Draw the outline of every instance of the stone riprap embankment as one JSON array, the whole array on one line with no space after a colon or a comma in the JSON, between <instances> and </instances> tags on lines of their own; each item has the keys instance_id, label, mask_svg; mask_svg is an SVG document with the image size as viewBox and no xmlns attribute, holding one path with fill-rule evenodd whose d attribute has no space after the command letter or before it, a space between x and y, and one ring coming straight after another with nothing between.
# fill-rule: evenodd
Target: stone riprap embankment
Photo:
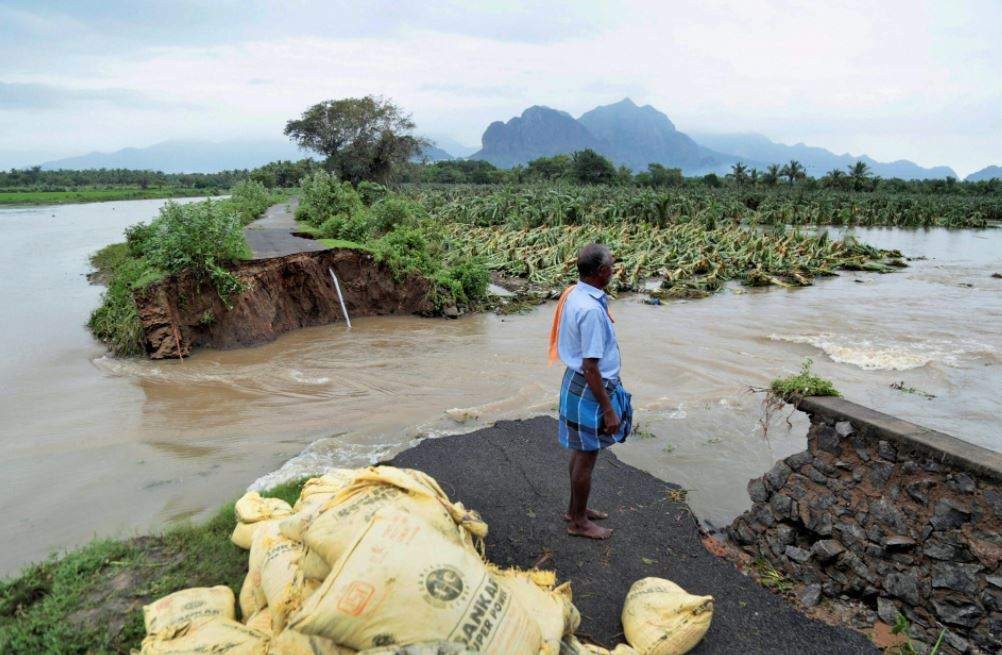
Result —
<instances>
[{"instance_id":1,"label":"stone riprap embankment","mask_svg":"<svg viewBox=\"0 0 1002 655\"><path fill-rule=\"evenodd\" d=\"M900 612L911 624L910 634L919 642L932 645L945 628L940 653L1002 653L1002 455L837 398L802 398L797 407L811 417L807 450L778 462L767 474L748 483L753 507L735 520L729 528L730 537L753 556L764 558L783 574L804 583L800 601L812 606L827 597L861 599L884 621L893 625Z\"/></svg>"}]
</instances>

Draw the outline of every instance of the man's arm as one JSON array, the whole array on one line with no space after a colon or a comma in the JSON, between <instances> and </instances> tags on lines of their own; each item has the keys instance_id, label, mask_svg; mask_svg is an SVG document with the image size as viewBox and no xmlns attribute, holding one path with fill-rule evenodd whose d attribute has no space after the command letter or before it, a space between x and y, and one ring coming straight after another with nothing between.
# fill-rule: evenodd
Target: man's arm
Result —
<instances>
[{"instance_id":1,"label":"man's arm","mask_svg":"<svg viewBox=\"0 0 1002 655\"><path fill-rule=\"evenodd\" d=\"M608 434L615 434L619 431L620 419L613 407L610 399L604 387L598 365L599 358L583 358L582 363L582 372L590 389L598 402L603 414L604 431Z\"/></svg>"}]
</instances>

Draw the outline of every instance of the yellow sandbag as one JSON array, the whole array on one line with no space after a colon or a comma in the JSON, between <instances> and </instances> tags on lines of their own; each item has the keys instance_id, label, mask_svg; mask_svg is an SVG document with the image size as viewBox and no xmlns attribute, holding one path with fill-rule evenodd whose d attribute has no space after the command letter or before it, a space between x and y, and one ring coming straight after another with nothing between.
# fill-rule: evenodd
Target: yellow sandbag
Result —
<instances>
[{"instance_id":1,"label":"yellow sandbag","mask_svg":"<svg viewBox=\"0 0 1002 655\"><path fill-rule=\"evenodd\" d=\"M468 649L465 645L453 642L434 641L414 644L405 646L395 645L375 648L359 651L359 655L477 655L476 651Z\"/></svg>"},{"instance_id":2,"label":"yellow sandbag","mask_svg":"<svg viewBox=\"0 0 1002 655\"><path fill-rule=\"evenodd\" d=\"M464 643L469 649L489 654L536 655L542 642L537 624L488 569L475 552L454 542L421 516L389 506L377 513L335 566L319 590L308 599L300 611L289 617L288 626L301 632L323 636L358 650L392 643L404 645L437 640Z\"/></svg>"},{"instance_id":3,"label":"yellow sandbag","mask_svg":"<svg viewBox=\"0 0 1002 655\"><path fill-rule=\"evenodd\" d=\"M272 635L272 619L270 610L266 607L255 613L245 621L245 625L250 628Z\"/></svg>"},{"instance_id":4,"label":"yellow sandbag","mask_svg":"<svg viewBox=\"0 0 1002 655\"><path fill-rule=\"evenodd\" d=\"M235 503L235 512L237 521L243 523L253 523L292 514L292 508L286 501L276 498L263 498L256 490L245 494Z\"/></svg>"},{"instance_id":5,"label":"yellow sandbag","mask_svg":"<svg viewBox=\"0 0 1002 655\"><path fill-rule=\"evenodd\" d=\"M267 655L270 635L241 624L231 619L217 618L209 618L190 623L187 628L172 639L161 639L156 636L147 636L142 643L141 655L191 655L197 653L209 653L223 655Z\"/></svg>"},{"instance_id":6,"label":"yellow sandbag","mask_svg":"<svg viewBox=\"0 0 1002 655\"><path fill-rule=\"evenodd\" d=\"M276 528L283 519L281 518L276 518L252 523L245 523L237 522L231 537L231 542L243 549L249 550L253 541L254 535L261 529L266 526L274 525Z\"/></svg>"},{"instance_id":7,"label":"yellow sandbag","mask_svg":"<svg viewBox=\"0 0 1002 655\"><path fill-rule=\"evenodd\" d=\"M356 651L346 647L340 646L328 639L313 635L306 635L290 629L285 629L271 641L267 655L355 655Z\"/></svg>"},{"instance_id":8,"label":"yellow sandbag","mask_svg":"<svg viewBox=\"0 0 1002 655\"><path fill-rule=\"evenodd\" d=\"M327 470L322 476L310 479L305 482L301 491L299 500L293 508L297 513L306 501L311 497L317 494L333 494L352 482L359 469L351 469L333 468Z\"/></svg>"},{"instance_id":9,"label":"yellow sandbag","mask_svg":"<svg viewBox=\"0 0 1002 655\"><path fill-rule=\"evenodd\" d=\"M303 544L287 539L274 528L259 532L252 545L249 568L259 573L261 593L264 597L272 619L271 631L276 634L284 629L287 615L300 607L307 596L319 587L319 581L305 579L299 567L304 548Z\"/></svg>"},{"instance_id":10,"label":"yellow sandbag","mask_svg":"<svg viewBox=\"0 0 1002 655\"><path fill-rule=\"evenodd\" d=\"M216 586L184 589L171 594L143 607L144 621L147 635L162 639L170 639L176 634L186 629L191 623L208 619L235 619L235 600L232 590L226 586Z\"/></svg>"},{"instance_id":11,"label":"yellow sandbag","mask_svg":"<svg viewBox=\"0 0 1002 655\"><path fill-rule=\"evenodd\" d=\"M331 570L331 566L313 550L306 548L300 561L300 568L305 578L321 581L325 579Z\"/></svg>"},{"instance_id":12,"label":"yellow sandbag","mask_svg":"<svg viewBox=\"0 0 1002 655\"><path fill-rule=\"evenodd\" d=\"M488 568L536 622L539 628L544 645L540 653L546 655L559 653L561 640L566 635L573 634L580 622L580 615L573 605L569 581L556 588L556 576L553 571L508 569L502 570L487 564Z\"/></svg>"},{"instance_id":13,"label":"yellow sandbag","mask_svg":"<svg viewBox=\"0 0 1002 655\"><path fill-rule=\"evenodd\" d=\"M632 585L627 595L621 617L625 636L630 645L642 655L680 655L688 652L701 640L709 628L713 613L713 596L696 596L688 593L676 584L666 579L650 577L639 580Z\"/></svg>"},{"instance_id":14,"label":"yellow sandbag","mask_svg":"<svg viewBox=\"0 0 1002 655\"><path fill-rule=\"evenodd\" d=\"M423 517L431 527L454 543L473 548L474 535L486 534L486 526L475 513L453 505L439 495L437 484L433 487L426 483L423 478L393 467L369 467L358 472L352 484L339 491L324 507L303 533L303 542L329 565L333 565L367 526L374 514L385 507L394 507Z\"/></svg>"},{"instance_id":15,"label":"yellow sandbag","mask_svg":"<svg viewBox=\"0 0 1002 655\"><path fill-rule=\"evenodd\" d=\"M299 498L293 507L294 513L281 521L280 529L285 536L296 541L302 541L306 529L327 502L331 500L337 492L350 484L359 469L329 469L323 476L309 479L304 485Z\"/></svg>"},{"instance_id":16,"label":"yellow sandbag","mask_svg":"<svg viewBox=\"0 0 1002 655\"><path fill-rule=\"evenodd\" d=\"M620 644L610 651L610 650L597 645L580 642L574 635L568 635L561 643L560 655L638 655L636 650L626 644Z\"/></svg>"},{"instance_id":17,"label":"yellow sandbag","mask_svg":"<svg viewBox=\"0 0 1002 655\"><path fill-rule=\"evenodd\" d=\"M249 572L245 577L239 593L238 600L242 616L245 620L259 612L267 606L266 600L260 588L260 578L259 573L256 582Z\"/></svg>"},{"instance_id":18,"label":"yellow sandbag","mask_svg":"<svg viewBox=\"0 0 1002 655\"><path fill-rule=\"evenodd\" d=\"M281 536L277 521L264 521L258 523L259 527L254 535L253 540L249 546L248 571L240 591L240 604L242 615L246 617L252 615L269 604L262 588L262 565L269 546L274 538Z\"/></svg>"}]
</instances>

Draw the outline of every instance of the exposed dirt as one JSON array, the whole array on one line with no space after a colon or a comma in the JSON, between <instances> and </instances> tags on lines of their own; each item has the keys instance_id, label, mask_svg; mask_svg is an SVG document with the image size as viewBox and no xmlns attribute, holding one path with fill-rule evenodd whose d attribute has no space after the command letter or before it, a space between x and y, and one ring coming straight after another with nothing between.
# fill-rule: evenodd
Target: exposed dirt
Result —
<instances>
[{"instance_id":1,"label":"exposed dirt","mask_svg":"<svg viewBox=\"0 0 1002 655\"><path fill-rule=\"evenodd\" d=\"M153 601L156 597L143 590L166 570L177 565L183 558L183 553L170 553L159 537L143 536L131 540L131 544L141 549L145 557L144 566L128 567L103 579L102 583L88 593L80 604L83 608L67 616L67 621L76 627L85 628L97 625L106 626L109 633L119 634L132 612Z\"/></svg>"},{"instance_id":2,"label":"exposed dirt","mask_svg":"<svg viewBox=\"0 0 1002 655\"><path fill-rule=\"evenodd\" d=\"M395 314L431 314L434 308L428 298L429 284L425 278L413 275L399 283L388 268L364 251L334 249L247 262L232 270L245 288L230 300L231 306L224 304L209 281L198 282L189 275L169 278L136 295L148 355L153 359L172 358L188 355L194 347L205 346L223 349L253 345L273 340L283 333L303 327L327 324L344 319L328 268L333 269L339 280L350 317Z\"/></svg>"}]
</instances>

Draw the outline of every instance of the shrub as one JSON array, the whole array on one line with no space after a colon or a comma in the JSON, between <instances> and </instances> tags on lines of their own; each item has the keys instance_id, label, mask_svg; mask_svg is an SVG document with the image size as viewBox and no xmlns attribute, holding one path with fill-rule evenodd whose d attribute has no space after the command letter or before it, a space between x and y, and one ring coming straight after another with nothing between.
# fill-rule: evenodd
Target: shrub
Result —
<instances>
[{"instance_id":1,"label":"shrub","mask_svg":"<svg viewBox=\"0 0 1002 655\"><path fill-rule=\"evenodd\" d=\"M376 259L387 264L399 280L411 273L417 273L429 276L434 274L441 268L441 264L431 255L428 242L421 230L414 227L402 226L392 230L374 242L372 247Z\"/></svg>"},{"instance_id":2,"label":"shrub","mask_svg":"<svg viewBox=\"0 0 1002 655\"><path fill-rule=\"evenodd\" d=\"M331 218L340 216L344 220L354 218L365 210L361 197L349 183L341 183L336 176L325 171L318 171L303 178L300 205L296 215L298 219L316 227L320 226Z\"/></svg>"},{"instance_id":3,"label":"shrub","mask_svg":"<svg viewBox=\"0 0 1002 655\"><path fill-rule=\"evenodd\" d=\"M377 183L366 181L362 181L357 185L357 190L363 202L367 206L371 206L388 195L388 189L384 186Z\"/></svg>"},{"instance_id":4,"label":"shrub","mask_svg":"<svg viewBox=\"0 0 1002 655\"><path fill-rule=\"evenodd\" d=\"M812 360L808 357L803 363L799 374L774 380L770 387L772 393L788 401L799 397L812 396L841 396L831 381L812 374Z\"/></svg>"},{"instance_id":5,"label":"shrub","mask_svg":"<svg viewBox=\"0 0 1002 655\"><path fill-rule=\"evenodd\" d=\"M394 195L385 198L372 206L369 212L370 216L369 221L375 234L380 235L384 234L399 226L413 226L427 217L427 211L419 204L401 196Z\"/></svg>"},{"instance_id":6,"label":"shrub","mask_svg":"<svg viewBox=\"0 0 1002 655\"><path fill-rule=\"evenodd\" d=\"M146 257L150 266L168 274L177 274L188 269L198 280L211 280L224 301L239 289L239 284L234 276L220 265L229 262L234 262L249 255L240 220L235 211L228 210L221 202L208 201L180 206L174 203L167 203L161 210L160 216L152 222L153 234L145 241Z\"/></svg>"},{"instance_id":7,"label":"shrub","mask_svg":"<svg viewBox=\"0 0 1002 655\"><path fill-rule=\"evenodd\" d=\"M457 299L466 303L473 303L486 299L490 277L487 268L478 262L470 261L464 261L454 265L448 269L449 276L458 283L462 295Z\"/></svg>"},{"instance_id":8,"label":"shrub","mask_svg":"<svg viewBox=\"0 0 1002 655\"><path fill-rule=\"evenodd\" d=\"M230 200L240 219L241 223L245 225L253 221L267 209L272 203L272 196L261 182L249 180L244 180L233 187Z\"/></svg>"},{"instance_id":9,"label":"shrub","mask_svg":"<svg viewBox=\"0 0 1002 655\"><path fill-rule=\"evenodd\" d=\"M364 214L360 213L353 216L341 214L333 216L322 223L319 228L321 237L361 243L369 239L372 233L372 227Z\"/></svg>"},{"instance_id":10,"label":"shrub","mask_svg":"<svg viewBox=\"0 0 1002 655\"><path fill-rule=\"evenodd\" d=\"M102 304L92 312L88 325L95 337L108 344L117 355L128 356L141 355L144 351L143 334L136 304L133 295L134 291L145 287L161 278L162 274L154 269L143 259L127 258L120 261L108 273L108 286L102 297Z\"/></svg>"}]
</instances>

